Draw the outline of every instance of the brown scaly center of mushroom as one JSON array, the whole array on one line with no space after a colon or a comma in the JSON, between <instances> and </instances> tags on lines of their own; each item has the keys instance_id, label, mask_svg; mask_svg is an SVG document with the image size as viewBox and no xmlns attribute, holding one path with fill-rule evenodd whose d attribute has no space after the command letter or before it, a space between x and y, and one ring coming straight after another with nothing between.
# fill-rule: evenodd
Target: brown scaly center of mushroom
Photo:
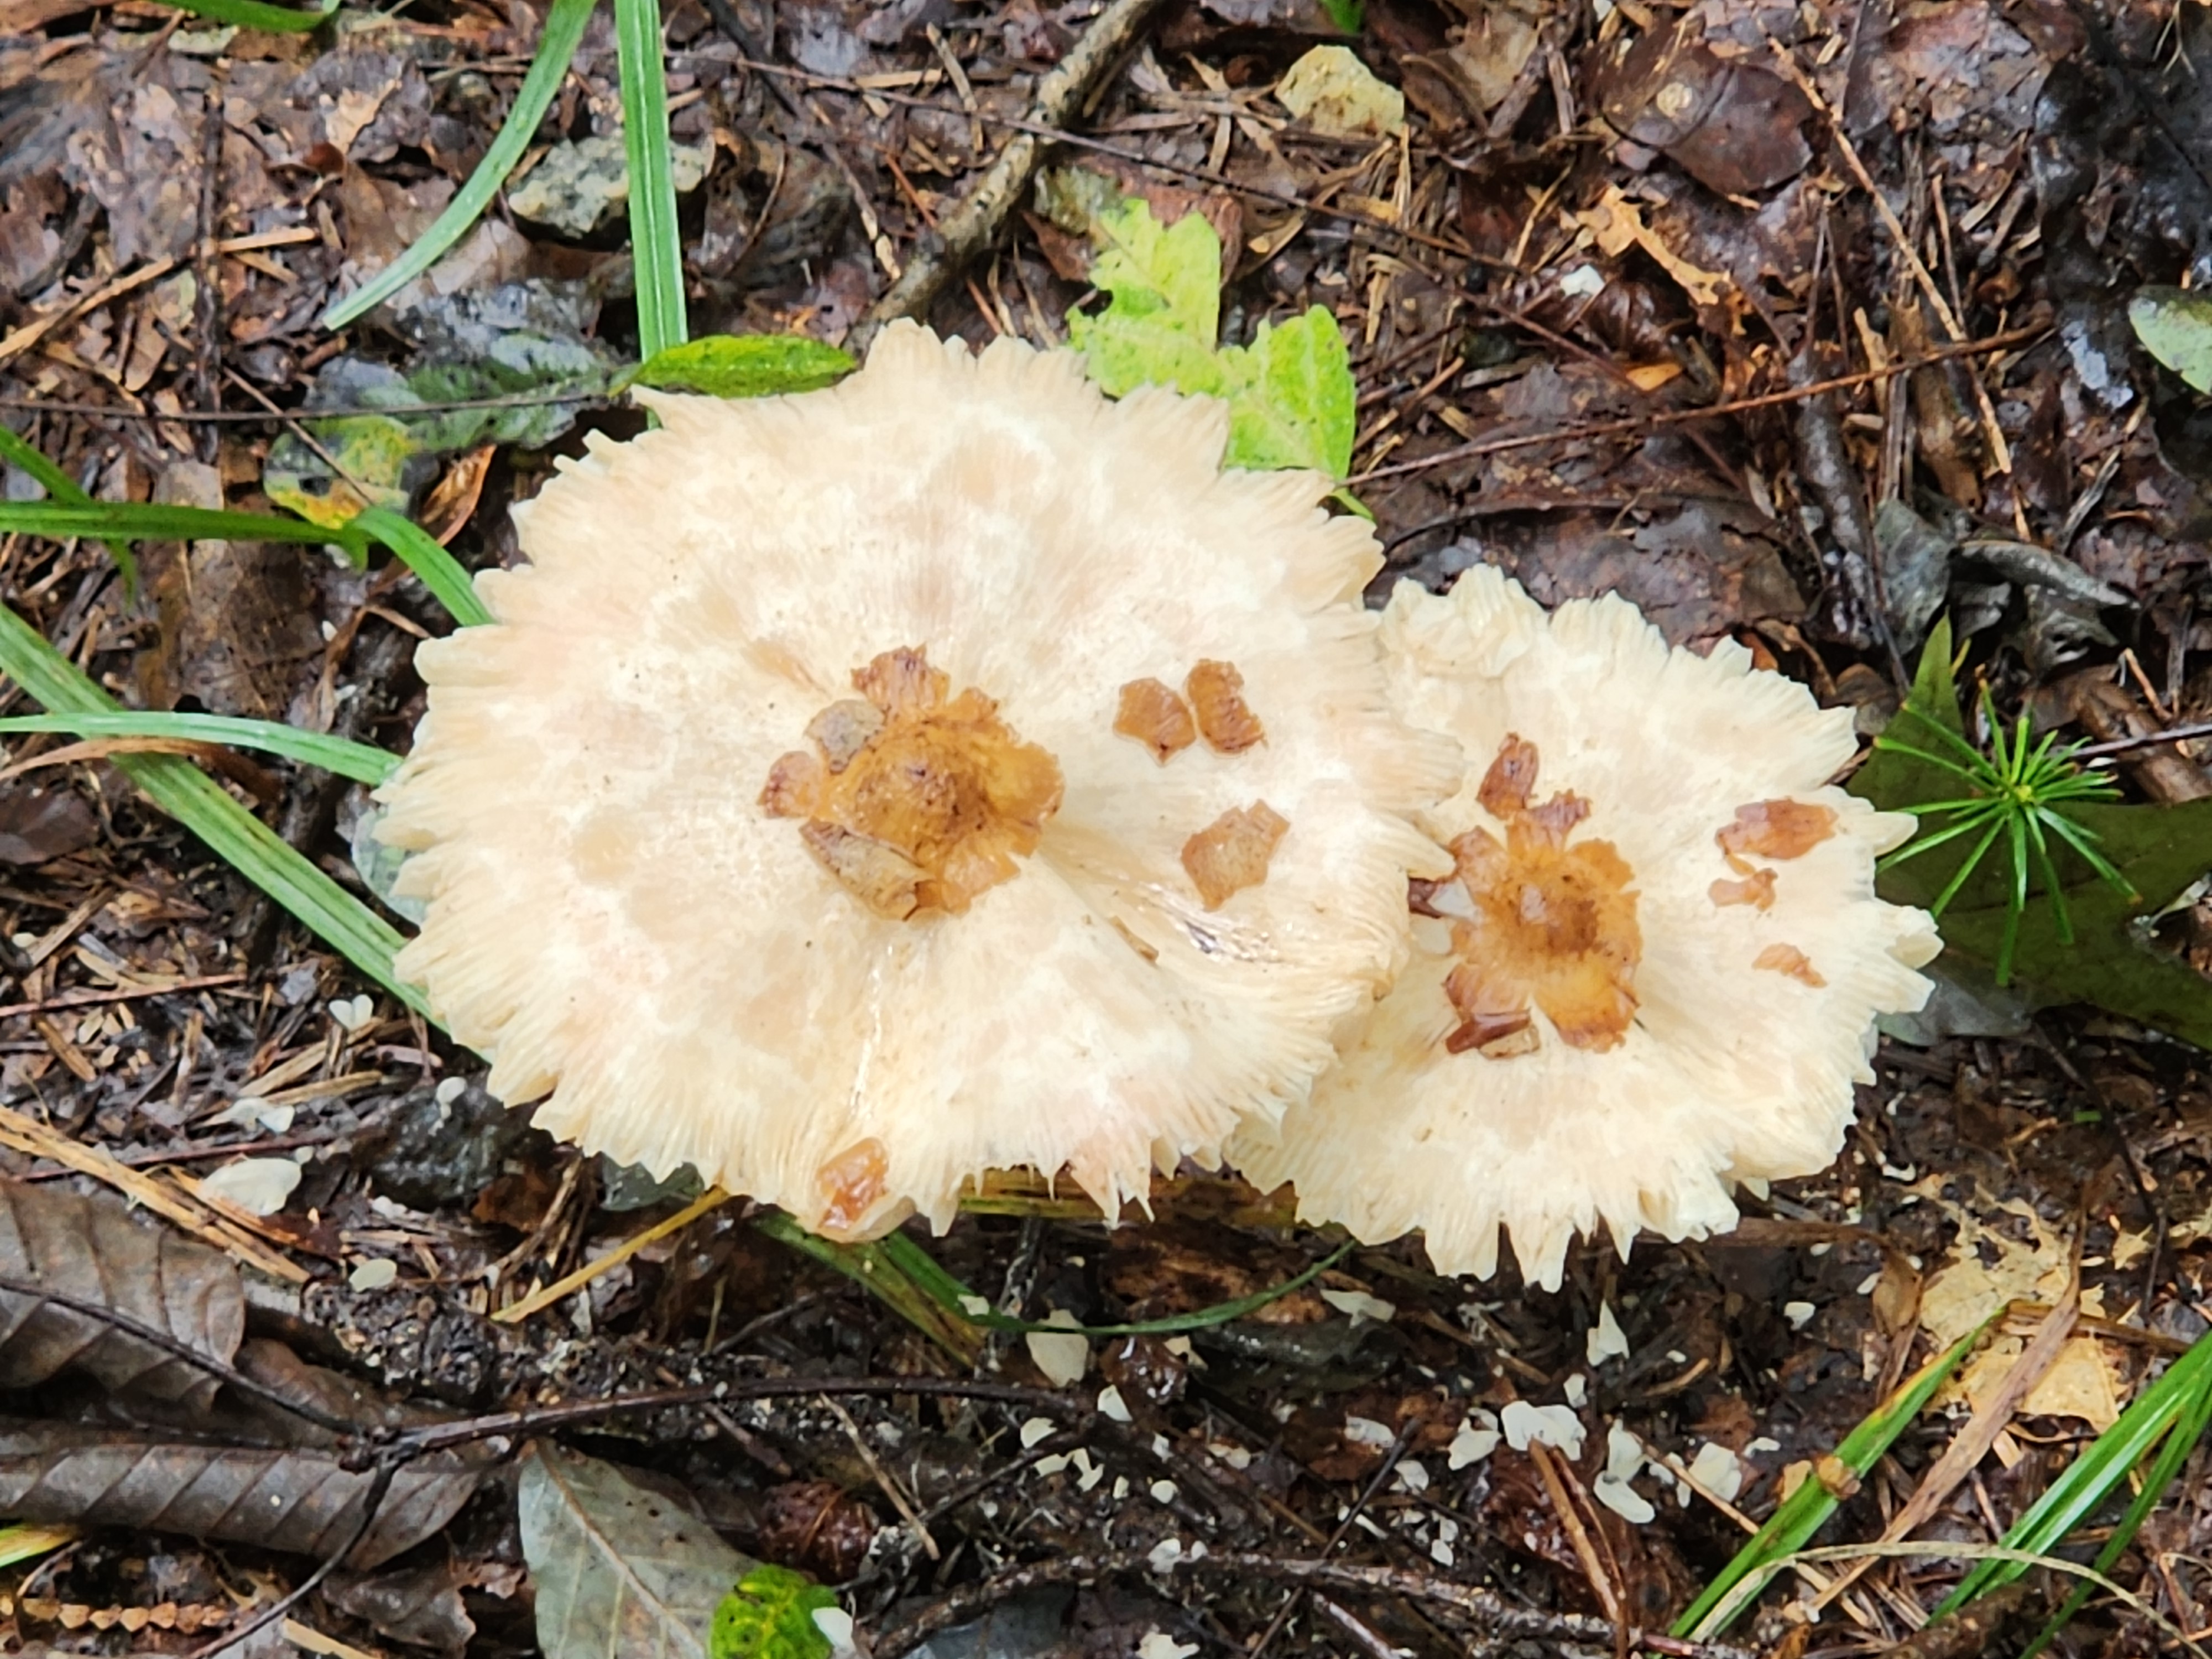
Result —
<instances>
[{"instance_id":1,"label":"brown scaly center of mushroom","mask_svg":"<svg viewBox=\"0 0 2212 1659\"><path fill-rule=\"evenodd\" d=\"M1022 739L998 714L995 701L973 687L949 698L950 678L927 664L923 647L883 653L852 677L860 697L830 703L805 728L815 750L788 752L775 762L759 801L770 817L804 819L799 833L810 852L854 896L886 920L907 920L933 911L963 914L977 896L1017 874L1016 857L1030 855L1062 799L1063 776L1051 753Z\"/></svg>"},{"instance_id":2,"label":"brown scaly center of mushroom","mask_svg":"<svg viewBox=\"0 0 2212 1659\"><path fill-rule=\"evenodd\" d=\"M1589 812L1589 802L1568 792L1532 805L1539 764L1535 745L1509 734L1479 787L1478 800L1505 828L1504 841L1477 827L1451 842L1457 878L1415 893L1419 908L1450 918L1455 962L1444 988L1462 1023L1444 1039L1453 1054L1473 1048L1495 1059L1531 1051L1539 1042L1530 1010L1540 1009L1565 1043L1599 1052L1620 1043L1638 1009L1632 978L1642 951L1632 871L1608 841L1568 842L1571 831Z\"/></svg>"}]
</instances>

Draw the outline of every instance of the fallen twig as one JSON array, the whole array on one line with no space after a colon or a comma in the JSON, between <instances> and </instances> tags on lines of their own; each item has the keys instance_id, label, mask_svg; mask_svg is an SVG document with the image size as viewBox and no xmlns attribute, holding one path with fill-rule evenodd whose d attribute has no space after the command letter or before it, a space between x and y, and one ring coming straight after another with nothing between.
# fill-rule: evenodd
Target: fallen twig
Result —
<instances>
[{"instance_id":1,"label":"fallen twig","mask_svg":"<svg viewBox=\"0 0 2212 1659\"><path fill-rule=\"evenodd\" d=\"M862 350L874 331L892 319L925 317L946 285L995 238L1026 191L1042 161L1048 141L1032 129L1045 128L1054 136L1082 110L1160 5L1163 0L1111 0L1072 49L1038 85L1028 125L1006 143L997 158L937 231L922 238L894 283L856 328L848 344Z\"/></svg>"},{"instance_id":2,"label":"fallen twig","mask_svg":"<svg viewBox=\"0 0 2212 1659\"><path fill-rule=\"evenodd\" d=\"M1612 1645L1623 1632L1606 1619L1514 1607L1491 1591L1422 1573L1393 1567L1242 1553L1185 1554L1169 1560L1132 1551L1066 1556L1011 1568L954 1592L874 1638L870 1647L877 1659L897 1659L932 1635L1024 1590L1041 1586L1152 1571L1165 1576L1182 1570L1247 1579L1272 1578L1316 1586L1401 1595L1452 1609L1498 1637ZM1629 1650L1641 1650L1679 1659L1753 1659L1748 1651L1733 1645L1687 1641L1659 1634L1626 1632Z\"/></svg>"}]
</instances>

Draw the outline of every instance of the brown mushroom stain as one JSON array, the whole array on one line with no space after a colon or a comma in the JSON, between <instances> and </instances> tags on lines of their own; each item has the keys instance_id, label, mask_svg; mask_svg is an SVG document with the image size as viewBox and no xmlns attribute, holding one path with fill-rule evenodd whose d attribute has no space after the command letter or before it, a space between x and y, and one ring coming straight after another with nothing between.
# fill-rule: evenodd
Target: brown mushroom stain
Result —
<instances>
[{"instance_id":1,"label":"brown mushroom stain","mask_svg":"<svg viewBox=\"0 0 2212 1659\"><path fill-rule=\"evenodd\" d=\"M1709 886L1709 896L1716 907L1750 904L1762 912L1771 908L1776 895L1776 872L1771 869L1755 869L1743 880L1717 878Z\"/></svg>"},{"instance_id":2,"label":"brown mushroom stain","mask_svg":"<svg viewBox=\"0 0 2212 1659\"><path fill-rule=\"evenodd\" d=\"M1785 943L1776 943L1765 947L1753 960L1754 969L1777 972L1796 980L1812 988L1823 988L1826 983L1803 952L1796 947Z\"/></svg>"},{"instance_id":3,"label":"brown mushroom stain","mask_svg":"<svg viewBox=\"0 0 2212 1659\"><path fill-rule=\"evenodd\" d=\"M1753 857L1784 860L1800 857L1834 835L1838 816L1832 807L1795 801L1785 798L1751 803L1736 808L1733 822L1716 832L1715 839L1730 866L1739 875L1750 875L1754 868L1747 860Z\"/></svg>"},{"instance_id":4,"label":"brown mushroom stain","mask_svg":"<svg viewBox=\"0 0 2212 1659\"><path fill-rule=\"evenodd\" d=\"M1632 981L1642 952L1632 871L1609 841L1591 840L1569 846L1569 836L1589 811L1589 803L1568 791L1534 805L1540 758L1534 744L1509 733L1478 788L1478 800L1504 828L1504 842L1478 826L1449 842L1466 904L1438 903L1439 888L1423 895L1433 909L1450 916L1455 962L1444 989L1462 1023L1443 1039L1449 1053L1476 1051L1497 1060L1533 1051L1541 1041L1530 1012L1539 1008L1567 1045L1601 1053L1623 1039L1638 1007Z\"/></svg>"},{"instance_id":5,"label":"brown mushroom stain","mask_svg":"<svg viewBox=\"0 0 2212 1659\"><path fill-rule=\"evenodd\" d=\"M818 1231L830 1235L850 1231L863 1223L887 1192L888 1152L883 1141L872 1136L854 1144L824 1164L816 1175L817 1185L826 1200Z\"/></svg>"},{"instance_id":6,"label":"brown mushroom stain","mask_svg":"<svg viewBox=\"0 0 2212 1659\"><path fill-rule=\"evenodd\" d=\"M1243 678L1231 663L1205 659L1195 665L1187 677L1184 690L1194 714L1198 731L1211 748L1222 754L1239 753L1265 740L1264 726L1243 698Z\"/></svg>"},{"instance_id":7,"label":"brown mushroom stain","mask_svg":"<svg viewBox=\"0 0 2212 1659\"><path fill-rule=\"evenodd\" d=\"M1154 678L1133 680L1121 687L1118 709L1113 729L1116 733L1137 739L1151 749L1157 763L1164 765L1173 756L1197 741L1198 729L1190 708L1173 689Z\"/></svg>"},{"instance_id":8,"label":"brown mushroom stain","mask_svg":"<svg viewBox=\"0 0 2212 1659\"><path fill-rule=\"evenodd\" d=\"M1208 912L1218 910L1235 893L1265 883L1274 848L1291 825L1262 799L1249 808L1232 808L1185 842L1181 860Z\"/></svg>"},{"instance_id":9,"label":"brown mushroom stain","mask_svg":"<svg viewBox=\"0 0 2212 1659\"><path fill-rule=\"evenodd\" d=\"M805 729L815 749L787 752L775 762L758 799L769 817L803 819L800 839L824 869L873 913L891 921L966 911L977 896L1018 873L1015 857L1030 854L1062 799L1063 780L1058 763L1046 750L1025 742L998 715L996 702L973 687L949 698L950 678L927 664L924 647L883 653L851 677L862 698L838 700L821 710Z\"/></svg>"}]
</instances>

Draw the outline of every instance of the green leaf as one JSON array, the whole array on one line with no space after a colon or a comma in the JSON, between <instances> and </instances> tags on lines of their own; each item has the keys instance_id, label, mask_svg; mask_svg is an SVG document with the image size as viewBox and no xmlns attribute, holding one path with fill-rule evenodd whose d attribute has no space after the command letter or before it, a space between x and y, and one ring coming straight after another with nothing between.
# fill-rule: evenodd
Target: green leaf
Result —
<instances>
[{"instance_id":1,"label":"green leaf","mask_svg":"<svg viewBox=\"0 0 2212 1659\"><path fill-rule=\"evenodd\" d=\"M1281 325L1261 322L1250 347L1216 348L1222 251L1212 225L1194 213L1162 228L1142 198L1130 198L1097 221L1092 234L1105 245L1090 275L1111 298L1107 309L1096 316L1070 315L1070 341L1085 355L1090 376L1110 396L1120 397L1146 383L1224 398L1230 404L1231 428L1224 465L1254 470L1305 468L1340 479L1349 471L1356 422L1356 391L1342 335L1328 310L1316 307Z\"/></svg>"},{"instance_id":2,"label":"green leaf","mask_svg":"<svg viewBox=\"0 0 2212 1659\"><path fill-rule=\"evenodd\" d=\"M1164 385L1193 394L1226 395L1226 371L1216 350L1221 262L1219 241L1208 221L1193 212L1164 228L1141 198L1132 198L1097 222L1097 233L1106 245L1091 268L1091 281L1112 297L1108 310L1096 316L1069 315L1070 342L1085 355L1091 376L1108 395L1119 398L1145 384Z\"/></svg>"},{"instance_id":3,"label":"green leaf","mask_svg":"<svg viewBox=\"0 0 2212 1659\"><path fill-rule=\"evenodd\" d=\"M2129 303L2129 319L2139 340L2152 356L2199 392L2212 393L2212 294L2165 287L2147 287L2137 290Z\"/></svg>"},{"instance_id":4,"label":"green leaf","mask_svg":"<svg viewBox=\"0 0 2212 1659\"><path fill-rule=\"evenodd\" d=\"M2188 1438L2177 1450L2171 1443L2157 1463L2169 1480L2205 1427L2208 1397L2212 1397L2212 1335L2201 1336L2093 1443L2016 1522L2000 1541L2004 1549L2048 1555L2116 1492L2153 1447L2179 1428ZM1931 1616L1940 1618L2018 1577L2027 1569L2025 1562L1990 1559L1978 1561ZM2126 1547L2127 1537L2115 1537L2097 1564L2101 1571Z\"/></svg>"},{"instance_id":5,"label":"green leaf","mask_svg":"<svg viewBox=\"0 0 2212 1659\"><path fill-rule=\"evenodd\" d=\"M1826 1470L1827 1458L1777 1510L1670 1628L1673 1635L1707 1642L1723 1633L1764 1586L1782 1561L1799 1550L1835 1512L1843 1499L1829 1485L1844 1473L1853 1480L1863 1479L1972 1348L1992 1322L1986 1321L1931 1361L1851 1431L1832 1455L1836 1470Z\"/></svg>"},{"instance_id":6,"label":"green leaf","mask_svg":"<svg viewBox=\"0 0 2212 1659\"><path fill-rule=\"evenodd\" d=\"M629 213L641 355L647 360L687 339L686 304L669 131L659 0L615 0L621 96L629 179Z\"/></svg>"},{"instance_id":7,"label":"green leaf","mask_svg":"<svg viewBox=\"0 0 2212 1659\"><path fill-rule=\"evenodd\" d=\"M336 330L367 313L434 265L475 223L525 152L565 79L596 0L552 0L534 58L506 119L475 171L431 226L396 260L366 285L329 307L319 320L323 328Z\"/></svg>"},{"instance_id":8,"label":"green leaf","mask_svg":"<svg viewBox=\"0 0 2212 1659\"><path fill-rule=\"evenodd\" d=\"M83 738L120 737L174 738L269 752L318 767L372 786L384 782L400 763L400 757L374 746L275 722L208 714L147 710L0 717L0 732L70 732Z\"/></svg>"},{"instance_id":9,"label":"green leaf","mask_svg":"<svg viewBox=\"0 0 2212 1659\"><path fill-rule=\"evenodd\" d=\"M0 423L0 459L12 463L40 483L52 498L64 505L93 506L93 499L55 463L7 427ZM138 589L139 575L137 561L126 546L99 544L118 566L123 575L126 594L135 599Z\"/></svg>"},{"instance_id":10,"label":"green leaf","mask_svg":"<svg viewBox=\"0 0 2212 1659\"><path fill-rule=\"evenodd\" d=\"M318 9L305 11L265 3L261 0L164 0L164 3L189 14L207 17L225 24L270 32L299 33L312 31L335 14L339 0L327 0Z\"/></svg>"},{"instance_id":11,"label":"green leaf","mask_svg":"<svg viewBox=\"0 0 2212 1659\"><path fill-rule=\"evenodd\" d=\"M708 1659L720 1607L732 1584L743 1582L760 1564L726 1545L712 1528L670 1498L635 1483L611 1464L542 1441L531 1445L520 1462L517 1510L523 1553L533 1584L536 1632L544 1659Z\"/></svg>"},{"instance_id":12,"label":"green leaf","mask_svg":"<svg viewBox=\"0 0 2212 1659\"><path fill-rule=\"evenodd\" d=\"M708 1659L826 1659L833 1645L812 1619L817 1611L836 1607L835 1594L788 1569L764 1564L746 1575L721 1602L714 1613L708 1646Z\"/></svg>"},{"instance_id":13,"label":"green leaf","mask_svg":"<svg viewBox=\"0 0 2212 1659\"><path fill-rule=\"evenodd\" d=\"M2127 805L2081 799L2066 805L2063 816L2093 836L2094 851L2119 872L2133 893L2118 891L2064 836L2054 837L2051 850L2073 938L2069 943L2056 906L2038 901L2049 884L2038 877L2015 920L2008 860L1992 857L1972 867L1979 836L1928 837L1928 854L1895 860L1881 871L1877 889L1890 902L1927 908L1957 884L1940 924L1948 957L1991 970L2006 956L2006 932L2013 931L2012 976L2041 1005L2084 1001L2212 1049L2212 981L2147 937L2148 921L2212 866L2212 799L2174 805ZM1883 743L1850 782L1852 792L1889 811L1959 799L1960 778L1944 760L1965 738L1954 674L1948 619L1931 629L1906 706L1917 718L1900 715L1899 746Z\"/></svg>"},{"instance_id":14,"label":"green leaf","mask_svg":"<svg viewBox=\"0 0 2212 1659\"><path fill-rule=\"evenodd\" d=\"M625 377L627 385L698 392L726 398L749 398L814 391L832 385L855 368L855 360L845 351L802 335L717 335L690 341L658 352Z\"/></svg>"},{"instance_id":15,"label":"green leaf","mask_svg":"<svg viewBox=\"0 0 2212 1659\"><path fill-rule=\"evenodd\" d=\"M182 757L156 755L115 756L113 763L155 802L358 968L415 1011L428 1012L422 992L398 978L392 960L404 941L396 930L264 825L216 782ZM120 712L117 704L12 609L0 605L0 672L15 679L30 696L52 712L74 714Z\"/></svg>"},{"instance_id":16,"label":"green leaf","mask_svg":"<svg viewBox=\"0 0 2212 1659\"><path fill-rule=\"evenodd\" d=\"M1231 426L1224 465L1250 470L1308 469L1340 479L1349 472L1356 421L1354 386L1346 343L1331 312L1316 307L1279 327L1263 322L1246 355L1250 368L1231 397Z\"/></svg>"},{"instance_id":17,"label":"green leaf","mask_svg":"<svg viewBox=\"0 0 2212 1659\"><path fill-rule=\"evenodd\" d=\"M353 526L374 538L399 556L460 626L474 626L489 623L494 618L477 594L471 577L445 548L410 520L385 508L374 507L358 515Z\"/></svg>"},{"instance_id":18,"label":"green leaf","mask_svg":"<svg viewBox=\"0 0 2212 1659\"><path fill-rule=\"evenodd\" d=\"M296 518L177 506L93 501L87 503L0 503L0 532L14 531L49 538L98 538L124 541L155 540L273 541L338 544L357 562L366 556L366 537L348 526L325 527Z\"/></svg>"},{"instance_id":19,"label":"green leaf","mask_svg":"<svg viewBox=\"0 0 2212 1659\"><path fill-rule=\"evenodd\" d=\"M1346 34L1358 34L1364 24L1364 0L1322 0L1323 9L1338 29Z\"/></svg>"}]
</instances>

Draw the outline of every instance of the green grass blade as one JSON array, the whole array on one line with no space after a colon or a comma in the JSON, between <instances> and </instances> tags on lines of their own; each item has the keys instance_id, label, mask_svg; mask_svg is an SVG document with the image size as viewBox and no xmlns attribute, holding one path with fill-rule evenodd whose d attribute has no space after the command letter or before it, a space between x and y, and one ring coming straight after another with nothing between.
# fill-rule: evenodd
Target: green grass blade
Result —
<instances>
[{"instance_id":1,"label":"green grass blade","mask_svg":"<svg viewBox=\"0 0 2212 1659\"><path fill-rule=\"evenodd\" d=\"M2202 1411L2204 1394L2212 1389L2212 1335L2201 1337L2090 1446L2014 1524L2001 1541L2006 1548L2033 1555L2051 1554L2069 1533L2090 1518L2156 1443L2193 1410ZM2021 1576L2025 1563L1984 1559L1977 1565L1930 1616L1938 1619Z\"/></svg>"},{"instance_id":2,"label":"green grass blade","mask_svg":"<svg viewBox=\"0 0 2212 1659\"><path fill-rule=\"evenodd\" d=\"M404 562L460 626L483 625L494 620L476 593L471 576L435 539L403 516L386 508L372 507L356 516L350 525L391 550Z\"/></svg>"},{"instance_id":3,"label":"green grass blade","mask_svg":"<svg viewBox=\"0 0 2212 1659\"><path fill-rule=\"evenodd\" d=\"M270 830L192 763L179 756L115 756L114 762L149 797L360 969L412 1009L428 1012L421 993L398 979L392 959L404 940L396 930ZM0 605L0 670L42 705L58 714L106 714L120 712L113 702L14 610Z\"/></svg>"},{"instance_id":4,"label":"green grass blade","mask_svg":"<svg viewBox=\"0 0 2212 1659\"><path fill-rule=\"evenodd\" d=\"M1929 916L1939 919L1952 900L1978 866L1990 847L2005 826L2000 816L1990 822L1983 836L1929 908Z\"/></svg>"},{"instance_id":5,"label":"green grass blade","mask_svg":"<svg viewBox=\"0 0 2212 1659\"><path fill-rule=\"evenodd\" d=\"M836 1243L810 1233L787 1214L769 1210L754 1219L757 1231L854 1280L963 1365L973 1365L981 1351L974 1325L963 1317L947 1314L936 1297L915 1284L902 1263L886 1249L888 1239L853 1245Z\"/></svg>"},{"instance_id":6,"label":"green grass blade","mask_svg":"<svg viewBox=\"0 0 2212 1659\"><path fill-rule=\"evenodd\" d=\"M2182 1466L2212 1424L2212 1369L2202 1373L2130 1505L2094 1562L2093 1571L2107 1575L2132 1541L2146 1519L2163 1498ZM2094 1588L2094 1582L2081 1582L2019 1658L2035 1659L2079 1611ZM2204 1346L2212 1337L2200 1338L2196 1346Z\"/></svg>"},{"instance_id":7,"label":"green grass blade","mask_svg":"<svg viewBox=\"0 0 2212 1659\"><path fill-rule=\"evenodd\" d=\"M162 0L177 9L224 23L257 30L282 33L303 33L315 29L336 13L339 0L328 0L318 9L306 11L265 3L261 0Z\"/></svg>"},{"instance_id":8,"label":"green grass blade","mask_svg":"<svg viewBox=\"0 0 2212 1659\"><path fill-rule=\"evenodd\" d=\"M596 0L552 0L534 58L506 119L475 171L431 226L396 260L367 284L330 306L319 320L324 328L336 330L360 318L430 268L470 229L501 188L532 140L564 80Z\"/></svg>"},{"instance_id":9,"label":"green grass blade","mask_svg":"<svg viewBox=\"0 0 2212 1659\"><path fill-rule=\"evenodd\" d=\"M1983 775L1980 769L1891 738L1886 733L1875 738L1875 747L1885 752L1903 755L1935 766L1961 777L1978 779ZM1954 736L1939 726L1934 728L1946 737Z\"/></svg>"},{"instance_id":10,"label":"green grass blade","mask_svg":"<svg viewBox=\"0 0 2212 1659\"><path fill-rule=\"evenodd\" d=\"M1966 757L1965 763L1949 763L1952 770L1961 770L1970 768L1988 769L1989 760L1962 735L1908 702L1899 712L1901 716L1910 716L1939 736L1956 751ZM1875 738L1875 747L1902 749L1905 745L1892 738L1886 732Z\"/></svg>"},{"instance_id":11,"label":"green grass blade","mask_svg":"<svg viewBox=\"0 0 2212 1659\"><path fill-rule=\"evenodd\" d=\"M1709 1641L1723 1633L1783 1559L1798 1551L1833 1514L1842 1500L1815 1474L1793 1492L1671 1627L1673 1636ZM1863 1479L1964 1358L1988 1328L1986 1322L1929 1362L1849 1434L1832 1455L1856 1479Z\"/></svg>"},{"instance_id":12,"label":"green grass blade","mask_svg":"<svg viewBox=\"0 0 2212 1659\"><path fill-rule=\"evenodd\" d=\"M629 179L629 210L641 358L648 360L688 339L680 236L677 222L659 0L615 0L620 79Z\"/></svg>"},{"instance_id":13,"label":"green grass blade","mask_svg":"<svg viewBox=\"0 0 2212 1659\"><path fill-rule=\"evenodd\" d=\"M82 737L167 737L270 752L371 785L381 784L400 763L400 757L375 746L269 721L196 714L125 711L102 714L91 712L0 718L0 732L70 732Z\"/></svg>"},{"instance_id":14,"label":"green grass blade","mask_svg":"<svg viewBox=\"0 0 2212 1659\"><path fill-rule=\"evenodd\" d=\"M37 480L58 503L82 507L94 505L93 499L54 462L7 427L0 423L0 459L13 464ZM139 574L136 556L125 546L102 542L97 543L121 570L127 595L135 599L138 590Z\"/></svg>"},{"instance_id":15,"label":"green grass blade","mask_svg":"<svg viewBox=\"0 0 2212 1659\"><path fill-rule=\"evenodd\" d=\"M163 540L275 541L341 546L357 564L366 555L366 536L349 526L330 530L295 517L177 506L97 502L0 503L0 532L11 531L56 540L82 538L125 541Z\"/></svg>"}]
</instances>

